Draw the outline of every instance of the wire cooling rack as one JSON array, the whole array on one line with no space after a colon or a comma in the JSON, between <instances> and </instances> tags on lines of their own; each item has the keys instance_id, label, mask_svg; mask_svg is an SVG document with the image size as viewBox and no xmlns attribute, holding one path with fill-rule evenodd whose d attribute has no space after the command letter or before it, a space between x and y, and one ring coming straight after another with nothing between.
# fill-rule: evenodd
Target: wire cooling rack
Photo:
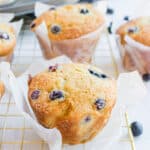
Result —
<instances>
[{"instance_id":1,"label":"wire cooling rack","mask_svg":"<svg viewBox=\"0 0 150 150\"><path fill-rule=\"evenodd\" d=\"M47 144L37 135L36 134L31 127L29 122L27 122L21 114L19 114L14 101L9 94L6 94L0 102L0 150L47 150L48 148ZM18 43L15 50L14 54L14 58L12 64L12 69L17 77L19 75L34 61L37 60L42 59L42 55L38 42L35 37L33 33L29 30L29 26L30 22L31 21L27 20L22 30L18 39ZM113 43L114 43L111 38L108 34L107 32L104 32L101 39L98 47L95 53L94 61L94 65L95 64L103 69L109 74L113 76L117 77L119 70L119 68L116 57L120 57L117 50L112 47L114 47Z\"/></svg>"}]
</instances>

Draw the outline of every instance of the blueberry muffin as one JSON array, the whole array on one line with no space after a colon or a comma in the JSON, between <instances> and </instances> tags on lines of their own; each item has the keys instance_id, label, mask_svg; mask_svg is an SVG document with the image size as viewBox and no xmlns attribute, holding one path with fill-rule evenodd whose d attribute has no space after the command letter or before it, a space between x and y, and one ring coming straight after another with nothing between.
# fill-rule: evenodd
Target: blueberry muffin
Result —
<instances>
[{"instance_id":1,"label":"blueberry muffin","mask_svg":"<svg viewBox=\"0 0 150 150\"><path fill-rule=\"evenodd\" d=\"M14 48L16 44L16 38L15 33L13 27L12 27L9 25L4 23L0 23L0 57L4 56L8 56L8 55L12 54Z\"/></svg>"},{"instance_id":2,"label":"blueberry muffin","mask_svg":"<svg viewBox=\"0 0 150 150\"><path fill-rule=\"evenodd\" d=\"M120 26L118 30L117 31L117 35L118 33L121 37L121 43L124 44L125 44L124 38L126 34L127 35L131 37L131 38L138 42L143 44L147 46L150 46L150 16L146 16L148 17L141 17L130 21Z\"/></svg>"},{"instance_id":3,"label":"blueberry muffin","mask_svg":"<svg viewBox=\"0 0 150 150\"><path fill-rule=\"evenodd\" d=\"M0 100L4 94L5 90L5 89L4 85L2 81L0 81Z\"/></svg>"},{"instance_id":4,"label":"blueberry muffin","mask_svg":"<svg viewBox=\"0 0 150 150\"><path fill-rule=\"evenodd\" d=\"M47 128L56 128L62 133L63 143L71 144L75 144L84 143L88 141L94 137L106 124L110 116L116 101L116 81L105 74L99 69L93 66L83 64L69 63L71 64L66 64L50 66L46 71L42 72L31 78L30 77L29 83L28 96L30 104L40 124Z\"/></svg>"},{"instance_id":5,"label":"blueberry muffin","mask_svg":"<svg viewBox=\"0 0 150 150\"><path fill-rule=\"evenodd\" d=\"M130 21L120 26L117 31L117 35L119 35L120 39L120 44L119 44L121 48L120 49L123 59L123 64L126 69L131 71L132 70L138 70L141 74L145 74L150 73L150 51L150 16L146 16L148 17L140 17ZM127 35L136 42L143 46L136 46L125 42L125 36ZM126 45L127 43L127 47Z\"/></svg>"},{"instance_id":6,"label":"blueberry muffin","mask_svg":"<svg viewBox=\"0 0 150 150\"><path fill-rule=\"evenodd\" d=\"M33 30L40 24L44 21L45 21L47 27L48 33L50 40L57 40L55 41L71 39L77 38L85 34L87 34L94 31L100 27L104 22L104 18L102 14L101 14L96 10L89 4L77 4L75 5L66 5L61 7L55 8L50 8L50 10L44 13L39 17L35 20L33 22L31 25L31 29Z\"/></svg>"},{"instance_id":7,"label":"blueberry muffin","mask_svg":"<svg viewBox=\"0 0 150 150\"><path fill-rule=\"evenodd\" d=\"M39 41L44 53L45 58L50 58L58 56L64 54L76 61L76 60L82 62L82 57L80 61L80 59L78 54L80 53L84 59L88 61L90 60L91 54L93 54L93 52L98 41L100 36L100 32L96 31L104 24L104 16L91 5L89 4L76 4L72 5L67 5L60 7L56 7L58 8L53 7L51 8L36 19L32 22L31 27L32 31L34 31L38 37ZM46 42L43 38L41 33L37 34L36 31L37 27L43 23L41 22L45 22L47 31L47 35L50 41L50 43L46 43ZM92 36L93 37L89 36L79 40L77 39L84 36L94 32L95 32L97 33ZM88 52L90 56L86 56L88 55ZM88 57L88 60L87 59L86 57Z\"/></svg>"}]
</instances>

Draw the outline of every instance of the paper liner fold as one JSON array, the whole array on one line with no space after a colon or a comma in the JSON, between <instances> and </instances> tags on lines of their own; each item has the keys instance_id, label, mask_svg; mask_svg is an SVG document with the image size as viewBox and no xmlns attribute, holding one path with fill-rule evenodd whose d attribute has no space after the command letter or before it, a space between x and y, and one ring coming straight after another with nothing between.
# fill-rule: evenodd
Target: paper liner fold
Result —
<instances>
[{"instance_id":1,"label":"paper liner fold","mask_svg":"<svg viewBox=\"0 0 150 150\"><path fill-rule=\"evenodd\" d=\"M120 41L120 37L118 34L116 38L117 42L121 55L124 67L126 67L124 68L131 71L136 70L138 70L141 74L145 74L150 73L150 47L142 44L143 43L140 43L134 40L128 36L126 34L125 38L126 44L124 45L122 45Z\"/></svg>"}]
</instances>

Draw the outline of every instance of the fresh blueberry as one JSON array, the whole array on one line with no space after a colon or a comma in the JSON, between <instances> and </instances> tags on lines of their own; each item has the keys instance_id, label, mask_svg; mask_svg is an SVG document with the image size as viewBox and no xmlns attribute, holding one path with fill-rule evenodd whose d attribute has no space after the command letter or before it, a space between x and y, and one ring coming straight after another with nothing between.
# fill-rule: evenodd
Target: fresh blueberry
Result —
<instances>
[{"instance_id":1,"label":"fresh blueberry","mask_svg":"<svg viewBox=\"0 0 150 150\"><path fill-rule=\"evenodd\" d=\"M89 13L89 10L85 8L82 8L80 11L81 14L85 14Z\"/></svg>"},{"instance_id":2,"label":"fresh blueberry","mask_svg":"<svg viewBox=\"0 0 150 150\"><path fill-rule=\"evenodd\" d=\"M3 39L8 40L9 39L9 35L7 33L1 32L0 33L0 39Z\"/></svg>"},{"instance_id":3,"label":"fresh blueberry","mask_svg":"<svg viewBox=\"0 0 150 150\"><path fill-rule=\"evenodd\" d=\"M144 73L142 77L144 81L149 81L150 79L150 74L146 73L145 75Z\"/></svg>"},{"instance_id":4,"label":"fresh blueberry","mask_svg":"<svg viewBox=\"0 0 150 150\"><path fill-rule=\"evenodd\" d=\"M39 95L40 95L40 91L38 90L36 90L32 92L31 97L33 100L38 99Z\"/></svg>"},{"instance_id":5,"label":"fresh blueberry","mask_svg":"<svg viewBox=\"0 0 150 150\"><path fill-rule=\"evenodd\" d=\"M57 34L61 31L61 27L58 25L52 25L51 30L51 31L53 34Z\"/></svg>"},{"instance_id":6,"label":"fresh blueberry","mask_svg":"<svg viewBox=\"0 0 150 150\"><path fill-rule=\"evenodd\" d=\"M109 14L113 14L114 12L115 11L111 8L107 8L107 9L106 13Z\"/></svg>"},{"instance_id":7,"label":"fresh blueberry","mask_svg":"<svg viewBox=\"0 0 150 150\"><path fill-rule=\"evenodd\" d=\"M89 122L91 119L90 115L89 117L88 115L85 119L85 122Z\"/></svg>"},{"instance_id":8,"label":"fresh blueberry","mask_svg":"<svg viewBox=\"0 0 150 150\"><path fill-rule=\"evenodd\" d=\"M129 16L125 16L124 19L124 20L129 21Z\"/></svg>"},{"instance_id":9,"label":"fresh blueberry","mask_svg":"<svg viewBox=\"0 0 150 150\"><path fill-rule=\"evenodd\" d=\"M106 104L105 105L105 100L104 99L100 99L100 98L96 100L95 103L97 110L100 110L104 108Z\"/></svg>"},{"instance_id":10,"label":"fresh blueberry","mask_svg":"<svg viewBox=\"0 0 150 150\"><path fill-rule=\"evenodd\" d=\"M109 25L107 28L109 34L112 34L112 27L113 23L111 21Z\"/></svg>"},{"instance_id":11,"label":"fresh blueberry","mask_svg":"<svg viewBox=\"0 0 150 150\"><path fill-rule=\"evenodd\" d=\"M98 73L90 69L88 69L89 73L99 78L106 78L108 77L104 74Z\"/></svg>"},{"instance_id":12,"label":"fresh blueberry","mask_svg":"<svg viewBox=\"0 0 150 150\"><path fill-rule=\"evenodd\" d=\"M132 123L131 124L131 130L133 134L134 137L140 136L143 132L143 127L141 123L136 121Z\"/></svg>"},{"instance_id":13,"label":"fresh blueberry","mask_svg":"<svg viewBox=\"0 0 150 150\"><path fill-rule=\"evenodd\" d=\"M62 91L58 90L54 90L50 93L49 98L52 100L56 100L57 99L64 98L64 93Z\"/></svg>"},{"instance_id":14,"label":"fresh blueberry","mask_svg":"<svg viewBox=\"0 0 150 150\"><path fill-rule=\"evenodd\" d=\"M53 66L49 66L49 71L51 72L55 72L57 70L58 66L57 64Z\"/></svg>"},{"instance_id":15,"label":"fresh blueberry","mask_svg":"<svg viewBox=\"0 0 150 150\"><path fill-rule=\"evenodd\" d=\"M128 28L128 33L135 33L137 31L137 27L132 27Z\"/></svg>"}]
</instances>

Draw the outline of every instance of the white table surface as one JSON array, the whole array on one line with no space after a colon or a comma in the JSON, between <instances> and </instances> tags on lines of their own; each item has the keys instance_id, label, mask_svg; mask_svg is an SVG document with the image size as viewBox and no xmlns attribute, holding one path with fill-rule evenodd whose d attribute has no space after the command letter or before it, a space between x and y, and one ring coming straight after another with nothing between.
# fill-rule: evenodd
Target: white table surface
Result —
<instances>
[{"instance_id":1,"label":"white table surface","mask_svg":"<svg viewBox=\"0 0 150 150\"><path fill-rule=\"evenodd\" d=\"M13 100L9 98L9 95L6 95L5 99L1 101L0 105L0 149L5 150L17 150L21 149L28 150L48 149L46 144L40 144L41 140L31 128L30 123L26 122L22 116L15 117L19 114ZM25 70L31 62L38 59L42 59L41 54L40 48L36 39L32 33L28 29L26 25L20 35L17 46L15 52L15 56L12 67L15 73L19 74ZM120 63L120 58L113 34L109 38L109 42L105 33L102 38L95 54L95 63L109 74L116 77L116 70L115 66L118 62L117 69L120 72L124 71ZM149 115L150 105L150 94L147 95L142 101L141 105L136 106L131 109L129 107L127 110L129 114L129 118L131 122L137 120L143 123L144 129L144 134L139 138L135 139L136 150L150 150L150 119ZM108 16L108 22L113 19L114 24L113 26L114 28L123 21L123 18L126 14L132 18L141 10L145 13L149 11L144 11L148 5L149 0L144 2L140 0L132 0L134 1L128 0L123 1L121 0L110 0L109 6L114 8L115 12L113 16ZM131 146L127 134L127 129L123 127L122 130L122 135L116 142L112 144L110 150L130 150ZM36 141L31 144L22 143L21 141ZM150 89L149 83L146 83L147 89ZM17 144L12 144L10 143L16 141ZM115 59L115 62L113 62L112 55ZM6 115L4 118L1 114ZM110 42L111 46L107 43ZM24 127L26 128L24 131ZM101 150L100 148L97 150Z\"/></svg>"}]
</instances>

